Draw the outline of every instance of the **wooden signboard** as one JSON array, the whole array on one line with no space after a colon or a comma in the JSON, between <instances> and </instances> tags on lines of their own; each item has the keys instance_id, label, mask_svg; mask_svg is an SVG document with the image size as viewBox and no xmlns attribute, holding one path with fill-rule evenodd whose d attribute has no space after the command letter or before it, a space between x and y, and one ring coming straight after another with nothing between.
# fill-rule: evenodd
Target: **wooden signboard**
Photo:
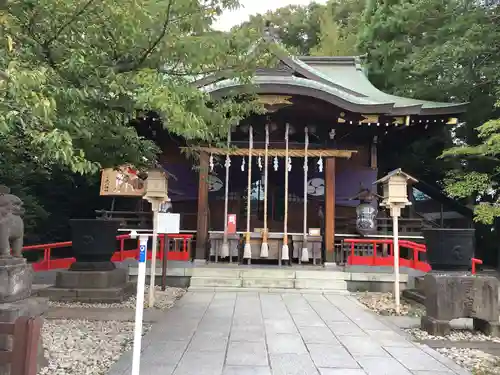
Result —
<instances>
[{"instance_id":1,"label":"wooden signboard","mask_svg":"<svg viewBox=\"0 0 500 375\"><path fill-rule=\"evenodd\" d=\"M138 196L143 196L145 192L144 189L144 181L137 176L137 171L129 166L122 166L115 169L111 168L102 169L100 192L100 196L129 196L133 197Z\"/></svg>"}]
</instances>

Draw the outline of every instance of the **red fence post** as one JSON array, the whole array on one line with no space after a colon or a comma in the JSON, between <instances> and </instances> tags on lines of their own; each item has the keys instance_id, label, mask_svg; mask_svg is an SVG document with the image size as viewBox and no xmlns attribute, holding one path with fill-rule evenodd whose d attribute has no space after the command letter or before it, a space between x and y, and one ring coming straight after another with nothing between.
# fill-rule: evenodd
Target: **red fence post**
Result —
<instances>
[{"instance_id":1,"label":"red fence post","mask_svg":"<svg viewBox=\"0 0 500 375\"><path fill-rule=\"evenodd\" d=\"M352 265L354 257L355 249L355 243L353 242L351 242L351 255L350 259L348 256L348 264Z\"/></svg>"},{"instance_id":2,"label":"red fence post","mask_svg":"<svg viewBox=\"0 0 500 375\"><path fill-rule=\"evenodd\" d=\"M473 258L471 259L472 263L472 268L471 272L472 274L476 274L476 264L480 264L479 265L483 264L483 261L479 259L475 258Z\"/></svg>"},{"instance_id":3,"label":"red fence post","mask_svg":"<svg viewBox=\"0 0 500 375\"><path fill-rule=\"evenodd\" d=\"M372 256L372 265L374 266L376 265L377 251L377 243L374 241L372 244L373 249Z\"/></svg>"}]
</instances>

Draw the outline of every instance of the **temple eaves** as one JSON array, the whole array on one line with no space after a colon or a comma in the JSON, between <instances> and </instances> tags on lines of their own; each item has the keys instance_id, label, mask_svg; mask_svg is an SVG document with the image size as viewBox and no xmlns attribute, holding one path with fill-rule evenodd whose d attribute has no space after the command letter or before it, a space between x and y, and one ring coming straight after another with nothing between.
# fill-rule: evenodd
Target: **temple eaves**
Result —
<instances>
[{"instance_id":1,"label":"temple eaves","mask_svg":"<svg viewBox=\"0 0 500 375\"><path fill-rule=\"evenodd\" d=\"M279 59L280 69L264 69L253 77L251 85L245 84L223 75L208 77L194 83L202 90L215 96L223 96L233 92L251 92L259 94L284 94L310 96L336 105L343 109L360 113L384 114L397 116L412 115L456 115L466 111L467 103L447 103L421 100L397 96L388 94L376 88L369 80L364 71L359 57L355 56L324 57L310 56L302 56L298 57L290 55L277 38L269 23L267 24L261 41L272 44L274 48L267 48Z\"/></svg>"}]
</instances>

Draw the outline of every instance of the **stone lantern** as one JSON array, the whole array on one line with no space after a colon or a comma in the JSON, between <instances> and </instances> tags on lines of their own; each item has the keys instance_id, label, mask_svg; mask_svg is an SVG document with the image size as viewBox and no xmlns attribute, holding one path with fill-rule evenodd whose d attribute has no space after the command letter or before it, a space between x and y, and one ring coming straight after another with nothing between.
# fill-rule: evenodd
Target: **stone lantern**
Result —
<instances>
[{"instance_id":1,"label":"stone lantern","mask_svg":"<svg viewBox=\"0 0 500 375\"><path fill-rule=\"evenodd\" d=\"M145 193L144 198L153 203L152 201L157 201L164 202L168 197L168 178L165 172L161 169L150 169L147 174L148 175L145 186Z\"/></svg>"},{"instance_id":2,"label":"stone lantern","mask_svg":"<svg viewBox=\"0 0 500 375\"><path fill-rule=\"evenodd\" d=\"M400 302L399 285L399 277L399 226L398 219L401 214L401 209L412 203L408 200L408 182L417 182L417 180L400 169L396 169L379 180L375 182L375 184L379 183L383 185L383 195L381 205L389 209L393 220L393 244L394 266L394 291L396 307L396 311L399 315Z\"/></svg>"},{"instance_id":3,"label":"stone lantern","mask_svg":"<svg viewBox=\"0 0 500 375\"><path fill-rule=\"evenodd\" d=\"M412 183L417 182L417 180L400 169L396 169L374 183L377 184L382 184L383 188L383 195L381 205L391 209L391 215L393 217L392 210L396 209L400 210L403 206L412 205L408 198L408 182ZM396 215L400 217L400 212Z\"/></svg>"},{"instance_id":4,"label":"stone lantern","mask_svg":"<svg viewBox=\"0 0 500 375\"><path fill-rule=\"evenodd\" d=\"M155 298L154 293L155 280L156 262L158 230L158 220L160 207L162 203L168 200L168 176L162 168L153 168L148 171L145 187L145 194L143 198L150 202L152 206L153 216L153 233L152 250L150 274L149 307L153 307Z\"/></svg>"}]
</instances>

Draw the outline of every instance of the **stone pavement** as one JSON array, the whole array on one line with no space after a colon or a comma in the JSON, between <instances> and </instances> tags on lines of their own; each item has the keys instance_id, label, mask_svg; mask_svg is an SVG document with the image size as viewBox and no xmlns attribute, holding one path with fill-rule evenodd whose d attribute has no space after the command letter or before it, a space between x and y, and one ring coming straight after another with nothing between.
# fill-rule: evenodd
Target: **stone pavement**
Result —
<instances>
[{"instance_id":1,"label":"stone pavement","mask_svg":"<svg viewBox=\"0 0 500 375\"><path fill-rule=\"evenodd\" d=\"M149 375L432 375L471 374L427 346L410 342L405 336L370 312L350 296L290 293L276 294L245 292L188 292L143 339L143 349L140 374ZM131 363L131 353L127 351L113 367L109 375L129 375Z\"/></svg>"}]
</instances>

